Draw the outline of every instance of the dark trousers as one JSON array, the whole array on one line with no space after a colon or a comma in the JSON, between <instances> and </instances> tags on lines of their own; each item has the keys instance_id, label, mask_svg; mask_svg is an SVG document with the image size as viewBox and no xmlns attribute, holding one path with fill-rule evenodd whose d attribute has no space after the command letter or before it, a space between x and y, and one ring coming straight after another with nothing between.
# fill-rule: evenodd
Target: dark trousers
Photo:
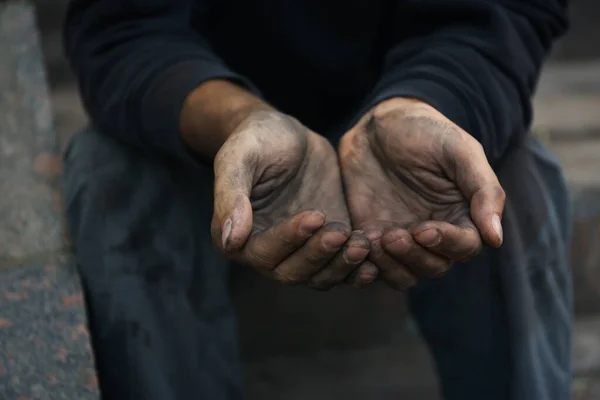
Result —
<instances>
[{"instance_id":1,"label":"dark trousers","mask_svg":"<svg viewBox=\"0 0 600 400\"><path fill-rule=\"evenodd\" d=\"M69 227L86 296L90 328L102 393L104 399L182 400L193 399L228 400L244 398L237 344L235 315L228 289L229 264L212 249L209 229L212 212L212 166L191 166L128 147L88 128L74 137L65 157L64 187ZM446 400L568 400L571 380L571 282L567 259L570 221L568 196L556 160L531 138L510 153L497 172L509 196L504 220L505 244L500 250L485 249L474 261L456 265L451 273L440 280L422 283L409 294L411 311L435 359Z\"/></svg>"}]
</instances>

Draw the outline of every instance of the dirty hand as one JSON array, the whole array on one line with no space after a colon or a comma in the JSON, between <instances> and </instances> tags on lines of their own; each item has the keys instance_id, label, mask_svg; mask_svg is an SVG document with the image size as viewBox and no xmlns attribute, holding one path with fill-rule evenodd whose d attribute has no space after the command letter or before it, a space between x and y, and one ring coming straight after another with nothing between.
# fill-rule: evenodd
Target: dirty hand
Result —
<instances>
[{"instance_id":1,"label":"dirty hand","mask_svg":"<svg viewBox=\"0 0 600 400\"><path fill-rule=\"evenodd\" d=\"M479 252L483 242L497 248L503 243L501 221L506 196L487 160L481 145L472 137L429 105L415 99L395 98L380 103L343 137L339 149L340 164L345 185L347 201L354 229L362 229L371 241L372 248L369 257L377 266L383 279L399 290L414 286L418 278L432 278L441 276L449 270L452 261L466 260Z\"/></svg>"},{"instance_id":2,"label":"dirty hand","mask_svg":"<svg viewBox=\"0 0 600 400\"><path fill-rule=\"evenodd\" d=\"M237 128L220 149L215 159L214 215L211 229L214 245L232 259L244 264L248 264L267 276L287 284L306 283L313 288L326 289L347 279L372 281L378 269L368 262L361 266L371 248L368 239L360 233L351 231L349 218L344 198L336 153L326 139L310 131L293 118L275 111L258 111L250 114Z\"/></svg>"}]
</instances>

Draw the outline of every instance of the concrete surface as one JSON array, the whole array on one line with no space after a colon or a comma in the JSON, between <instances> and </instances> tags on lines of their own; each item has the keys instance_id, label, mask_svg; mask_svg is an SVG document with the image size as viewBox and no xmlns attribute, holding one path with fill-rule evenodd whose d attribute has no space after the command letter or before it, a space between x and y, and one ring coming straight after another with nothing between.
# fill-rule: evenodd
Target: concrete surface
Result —
<instances>
[{"instance_id":1,"label":"concrete surface","mask_svg":"<svg viewBox=\"0 0 600 400\"><path fill-rule=\"evenodd\" d=\"M42 264L25 266L0 275L0 399L9 400L89 400L96 399L98 395L95 373L83 305L83 300L75 269L69 264L66 258L54 264Z\"/></svg>"},{"instance_id":2,"label":"concrete surface","mask_svg":"<svg viewBox=\"0 0 600 400\"><path fill-rule=\"evenodd\" d=\"M441 400L437 385L437 381L428 351L419 338L407 328L399 332L389 344L370 348L347 351L322 351L316 354L273 357L247 364L250 400L303 400L307 399L322 400L338 399L351 400Z\"/></svg>"},{"instance_id":3,"label":"concrete surface","mask_svg":"<svg viewBox=\"0 0 600 400\"><path fill-rule=\"evenodd\" d=\"M566 37L557 45L554 54L554 59L561 61L587 61L600 58L600 47L596 45L600 39L600 26L598 23L598 16L600 16L600 2L597 0L572 0L568 2L570 10L570 30Z\"/></svg>"},{"instance_id":4,"label":"concrete surface","mask_svg":"<svg viewBox=\"0 0 600 400\"><path fill-rule=\"evenodd\" d=\"M538 89L535 101L535 129L547 133L554 139L572 141L573 139L598 138L600 134L600 63L600 59L584 62L566 62L549 64L544 70Z\"/></svg>"},{"instance_id":5,"label":"concrete surface","mask_svg":"<svg viewBox=\"0 0 600 400\"><path fill-rule=\"evenodd\" d=\"M427 349L411 329L411 325L407 324L404 329L400 330L389 344L370 348L343 352L337 351L323 352L301 356L276 356L247 364L250 400L302 400L306 399L323 400L335 399L354 400L441 400L433 367ZM574 339L575 367L576 377L573 384L573 400L600 400L600 317L579 318L575 324Z\"/></svg>"},{"instance_id":6,"label":"concrete surface","mask_svg":"<svg viewBox=\"0 0 600 400\"><path fill-rule=\"evenodd\" d=\"M578 314L600 313L600 59L584 62L567 62L550 64L544 71L535 102L535 117L534 132L547 143L560 160L570 189L573 203L573 233L571 255L571 263L575 287L575 308Z\"/></svg>"},{"instance_id":7,"label":"concrete surface","mask_svg":"<svg viewBox=\"0 0 600 400\"><path fill-rule=\"evenodd\" d=\"M45 253L59 251L62 245L59 204L53 203L58 197L56 185L60 176L60 162L55 134L53 129L51 108L33 15L20 1L0 5L0 47L2 54L0 61L0 190L4 200L0 204L0 268L31 261L38 261Z\"/></svg>"},{"instance_id":8,"label":"concrete surface","mask_svg":"<svg viewBox=\"0 0 600 400\"><path fill-rule=\"evenodd\" d=\"M26 1L0 2L0 118L0 399L13 400L39 399L43 400L66 399L91 400L98 396L82 296L78 278L65 253L65 245L62 234L59 184L61 165L43 64L37 34L33 10Z\"/></svg>"}]
</instances>

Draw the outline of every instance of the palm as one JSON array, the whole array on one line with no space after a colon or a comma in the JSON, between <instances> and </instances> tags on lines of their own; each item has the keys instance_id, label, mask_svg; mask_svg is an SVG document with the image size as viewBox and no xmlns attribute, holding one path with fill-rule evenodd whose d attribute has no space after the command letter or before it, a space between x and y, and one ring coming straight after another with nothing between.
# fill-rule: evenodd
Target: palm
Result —
<instances>
[{"instance_id":1,"label":"palm","mask_svg":"<svg viewBox=\"0 0 600 400\"><path fill-rule=\"evenodd\" d=\"M381 116L367 115L358 125L345 135L340 144L340 162L347 195L347 201L354 226L365 231L374 243L373 257L380 257L376 262L380 267L384 266L388 280L415 283L417 277L437 276L447 271L450 260L461 260L474 254L481 246L480 227L487 242L497 246L502 241L492 226L492 216L499 215L503 202L503 194L479 144L470 136L429 106L414 106L401 101L388 107Z\"/></svg>"},{"instance_id":2,"label":"palm","mask_svg":"<svg viewBox=\"0 0 600 400\"><path fill-rule=\"evenodd\" d=\"M359 284L372 280L376 271L372 265L367 269L361 265L369 252L369 241L362 235L351 232L349 217L344 199L340 174L335 151L327 141L309 130L290 117L274 112L262 112L251 115L228 139L215 158L215 211L211 228L214 245L238 262L250 265L266 275L285 283L305 283L318 288L328 288L347 279L355 270L365 272L353 281Z\"/></svg>"},{"instance_id":3,"label":"palm","mask_svg":"<svg viewBox=\"0 0 600 400\"><path fill-rule=\"evenodd\" d=\"M412 133L404 131L402 135L394 135L401 139L394 143L384 140L366 144L367 136L358 135L353 138L353 143L346 143L347 149L340 149L353 153L352 157L343 157L342 168L347 188L348 203L354 224L360 229L371 229L380 226L384 228L393 225L409 228L422 222L431 220L455 223L469 215L468 203L454 182L450 180L435 159L433 146L422 146L410 145Z\"/></svg>"},{"instance_id":4,"label":"palm","mask_svg":"<svg viewBox=\"0 0 600 400\"><path fill-rule=\"evenodd\" d=\"M325 215L327 220L349 223L349 218L345 204L336 153L327 141L314 133L296 130L288 132L279 132L280 143L268 142L265 160L259 160L250 199L254 216L253 231L264 230L304 210L319 210Z\"/></svg>"}]
</instances>

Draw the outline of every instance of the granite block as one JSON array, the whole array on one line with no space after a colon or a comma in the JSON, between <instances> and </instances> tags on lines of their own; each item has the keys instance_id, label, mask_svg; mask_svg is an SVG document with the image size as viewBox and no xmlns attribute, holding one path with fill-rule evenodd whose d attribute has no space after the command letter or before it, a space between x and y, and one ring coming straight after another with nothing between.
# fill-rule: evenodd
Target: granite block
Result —
<instances>
[{"instance_id":1,"label":"granite block","mask_svg":"<svg viewBox=\"0 0 600 400\"><path fill-rule=\"evenodd\" d=\"M45 264L25 266L0 274L0 399L26 400L30 399L49 400L91 400L98 399L98 391L81 290L76 272L66 258L59 264Z\"/></svg>"}]
</instances>

